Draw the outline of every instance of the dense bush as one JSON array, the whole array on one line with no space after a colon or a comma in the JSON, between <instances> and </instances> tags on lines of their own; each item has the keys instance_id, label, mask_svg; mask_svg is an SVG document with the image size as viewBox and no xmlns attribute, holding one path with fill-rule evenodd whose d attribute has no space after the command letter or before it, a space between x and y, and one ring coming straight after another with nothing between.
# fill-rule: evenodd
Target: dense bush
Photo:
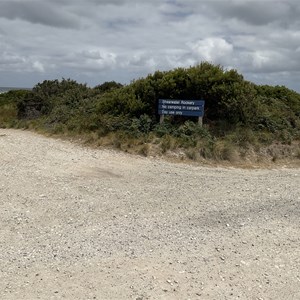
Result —
<instances>
[{"instance_id":1,"label":"dense bush","mask_svg":"<svg viewBox=\"0 0 300 300\"><path fill-rule=\"evenodd\" d=\"M245 148L251 145L268 144L275 140L290 143L296 139L300 139L300 95L284 87L260 86L244 80L242 75L235 70L226 70L220 66L204 62L193 67L187 68L179 68L164 72L158 71L143 78L138 79L125 86L113 81L104 83L92 88L69 79L45 81L36 85L32 91L8 93L0 98L0 125L3 121L3 113L9 106L11 119L16 119L16 115L25 124L32 122L44 127L44 130L56 133L70 133L75 134L90 133L99 138L115 133L119 144L124 140L136 139L147 140L151 137L156 137L162 139L160 145L165 152L168 148L181 147L188 149L188 153L192 157L200 155L208 157L218 152L221 157L230 157L233 152L231 145ZM157 109L158 99L205 99L205 106L204 127L200 127L196 122L197 118L175 117L165 117L165 123L160 124ZM192 148L199 149L196 155Z\"/></svg>"},{"instance_id":2,"label":"dense bush","mask_svg":"<svg viewBox=\"0 0 300 300\"><path fill-rule=\"evenodd\" d=\"M29 92L30 91L22 90L14 90L4 93L0 94L0 127L10 127L14 126L17 122L17 107L18 101L20 101L26 97Z\"/></svg>"}]
</instances>

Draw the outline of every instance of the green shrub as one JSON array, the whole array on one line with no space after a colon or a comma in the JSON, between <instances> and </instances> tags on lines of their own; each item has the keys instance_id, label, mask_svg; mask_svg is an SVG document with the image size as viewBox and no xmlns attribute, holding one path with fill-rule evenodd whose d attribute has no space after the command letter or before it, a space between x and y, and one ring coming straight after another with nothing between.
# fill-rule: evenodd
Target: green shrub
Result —
<instances>
[{"instance_id":1,"label":"green shrub","mask_svg":"<svg viewBox=\"0 0 300 300\"><path fill-rule=\"evenodd\" d=\"M249 128L245 127L238 127L226 137L226 140L238 146L243 148L247 148L248 146L257 144L257 137L255 132Z\"/></svg>"},{"instance_id":2,"label":"green shrub","mask_svg":"<svg viewBox=\"0 0 300 300\"><path fill-rule=\"evenodd\" d=\"M198 149L192 148L188 149L185 152L186 155L188 159L195 161L197 161L200 155L199 154L197 150Z\"/></svg>"},{"instance_id":3,"label":"green shrub","mask_svg":"<svg viewBox=\"0 0 300 300\"><path fill-rule=\"evenodd\" d=\"M1 94L0 95L0 127L6 128L8 127L12 127L16 126L17 120L17 107L18 101L27 95L29 92L25 90L14 90Z\"/></svg>"},{"instance_id":4,"label":"green shrub","mask_svg":"<svg viewBox=\"0 0 300 300\"><path fill-rule=\"evenodd\" d=\"M160 147L161 147L162 153L166 153L169 150L173 150L177 148L177 142L175 138L170 135L166 135L162 137Z\"/></svg>"},{"instance_id":5,"label":"green shrub","mask_svg":"<svg viewBox=\"0 0 300 300\"><path fill-rule=\"evenodd\" d=\"M277 140L288 145L300 138L300 95L284 87L258 86L245 80L236 70L227 70L218 65L203 62L190 68L178 68L165 72L158 71L124 86L115 82L106 82L93 88L69 79L46 81L37 84L32 91L24 91L10 92L0 96L0 126L39 129L50 133L86 136L87 142L112 145L125 151L136 151L145 156L149 150L147 143L152 142L164 152L178 148L183 148L192 160L200 156L232 161L236 158L237 149L244 153L252 145L256 150L262 145L268 145ZM158 99L205 99L204 127L199 126L196 118L165 116L164 123L160 124L157 109Z\"/></svg>"}]
</instances>

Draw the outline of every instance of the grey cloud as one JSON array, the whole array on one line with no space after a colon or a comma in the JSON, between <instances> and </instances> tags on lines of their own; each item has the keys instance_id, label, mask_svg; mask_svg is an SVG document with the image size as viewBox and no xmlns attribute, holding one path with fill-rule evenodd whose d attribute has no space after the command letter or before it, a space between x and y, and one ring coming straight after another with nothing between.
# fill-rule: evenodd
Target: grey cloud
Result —
<instances>
[{"instance_id":1,"label":"grey cloud","mask_svg":"<svg viewBox=\"0 0 300 300\"><path fill-rule=\"evenodd\" d=\"M126 18L116 18L112 20L107 20L105 23L106 26L111 29L115 29L123 31L127 29L128 27L131 28L135 26L139 26L142 20L134 20L124 17Z\"/></svg>"},{"instance_id":2,"label":"grey cloud","mask_svg":"<svg viewBox=\"0 0 300 300\"><path fill-rule=\"evenodd\" d=\"M192 8L187 6L182 3L181 3L174 1L170 1L163 4L160 7L160 12L163 16L167 18L167 20L175 21L182 20L182 19L193 15L193 10Z\"/></svg>"},{"instance_id":3,"label":"grey cloud","mask_svg":"<svg viewBox=\"0 0 300 300\"><path fill-rule=\"evenodd\" d=\"M87 49L80 51L67 53L66 55L60 57L56 62L56 68L66 67L72 70L78 70L86 72L94 72L104 70L109 70L114 68L116 64L117 60L117 55L109 50L100 48L98 49Z\"/></svg>"},{"instance_id":4,"label":"grey cloud","mask_svg":"<svg viewBox=\"0 0 300 300\"><path fill-rule=\"evenodd\" d=\"M84 0L86 1L78 0L52 0L52 2L57 4L60 5L64 5L75 6L73 5L80 6L87 6L94 5L99 6L112 5L116 6L129 5L136 3L140 3L142 1L138 0ZM160 2L160 0L152 0L151 3Z\"/></svg>"},{"instance_id":5,"label":"grey cloud","mask_svg":"<svg viewBox=\"0 0 300 300\"><path fill-rule=\"evenodd\" d=\"M39 73L44 72L44 66L41 62L34 58L33 57L23 56L20 55L12 52L8 52L4 51L5 52L0 52L0 70L1 70L0 74L3 72L9 72L13 71L18 73L23 72L37 72Z\"/></svg>"},{"instance_id":6,"label":"grey cloud","mask_svg":"<svg viewBox=\"0 0 300 300\"><path fill-rule=\"evenodd\" d=\"M0 53L1 57L0 66L1 64L2 68L10 67L14 65L18 65L24 63L25 59L17 55L11 53L3 52L5 53Z\"/></svg>"},{"instance_id":7,"label":"grey cloud","mask_svg":"<svg viewBox=\"0 0 300 300\"><path fill-rule=\"evenodd\" d=\"M266 25L272 23L283 23L287 21L289 24L292 20L296 20L299 18L295 14L295 9L298 9L299 5L292 1L246 1L235 1L232 0L228 1L216 1L206 2L206 6L213 11L223 18L223 20L230 19L236 19L250 25L259 26Z\"/></svg>"},{"instance_id":8,"label":"grey cloud","mask_svg":"<svg viewBox=\"0 0 300 300\"><path fill-rule=\"evenodd\" d=\"M22 78L18 75L23 72L27 83L29 77L36 82L37 79L69 77L93 84L108 80L126 82L145 75L156 70L166 70L177 67L187 67L205 60L220 64L227 68L234 68L257 82L276 82L282 80L287 83L289 78L293 87L300 79L300 52L299 48L300 34L300 22L298 18L300 11L300 4L295 0L276 1L222 0L154 0L150 1L130 0L20 0L0 1L0 36L1 40L0 55L0 79L13 78ZM66 28L74 28L74 31L64 30ZM36 26L41 24L49 26Z\"/></svg>"},{"instance_id":9,"label":"grey cloud","mask_svg":"<svg viewBox=\"0 0 300 300\"><path fill-rule=\"evenodd\" d=\"M0 4L0 17L12 20L16 19L20 19L31 23L64 28L76 28L79 26L78 22L75 17L70 14L66 12L63 12L47 3L40 1L2 1Z\"/></svg>"}]
</instances>

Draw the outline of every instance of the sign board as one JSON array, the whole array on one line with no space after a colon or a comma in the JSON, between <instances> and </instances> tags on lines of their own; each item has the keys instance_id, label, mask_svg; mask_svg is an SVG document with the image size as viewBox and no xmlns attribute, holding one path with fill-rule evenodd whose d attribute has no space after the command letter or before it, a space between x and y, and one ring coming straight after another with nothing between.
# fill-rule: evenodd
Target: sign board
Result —
<instances>
[{"instance_id":1,"label":"sign board","mask_svg":"<svg viewBox=\"0 0 300 300\"><path fill-rule=\"evenodd\" d=\"M183 100L163 99L159 99L158 110L159 115L165 115L184 116L188 116L203 117L204 113L204 107L205 101L203 100Z\"/></svg>"}]
</instances>

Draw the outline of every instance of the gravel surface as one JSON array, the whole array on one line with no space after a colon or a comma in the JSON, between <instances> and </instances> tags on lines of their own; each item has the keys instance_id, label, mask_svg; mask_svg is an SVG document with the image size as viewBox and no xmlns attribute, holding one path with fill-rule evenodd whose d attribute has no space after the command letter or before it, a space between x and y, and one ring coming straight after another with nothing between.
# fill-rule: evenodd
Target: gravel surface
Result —
<instances>
[{"instance_id":1,"label":"gravel surface","mask_svg":"<svg viewBox=\"0 0 300 300\"><path fill-rule=\"evenodd\" d=\"M229 299L300 299L300 169L260 169L252 170L176 164L153 158L141 158L109 150L98 150L86 148L64 141L44 137L30 132L0 129L0 299Z\"/></svg>"}]
</instances>

